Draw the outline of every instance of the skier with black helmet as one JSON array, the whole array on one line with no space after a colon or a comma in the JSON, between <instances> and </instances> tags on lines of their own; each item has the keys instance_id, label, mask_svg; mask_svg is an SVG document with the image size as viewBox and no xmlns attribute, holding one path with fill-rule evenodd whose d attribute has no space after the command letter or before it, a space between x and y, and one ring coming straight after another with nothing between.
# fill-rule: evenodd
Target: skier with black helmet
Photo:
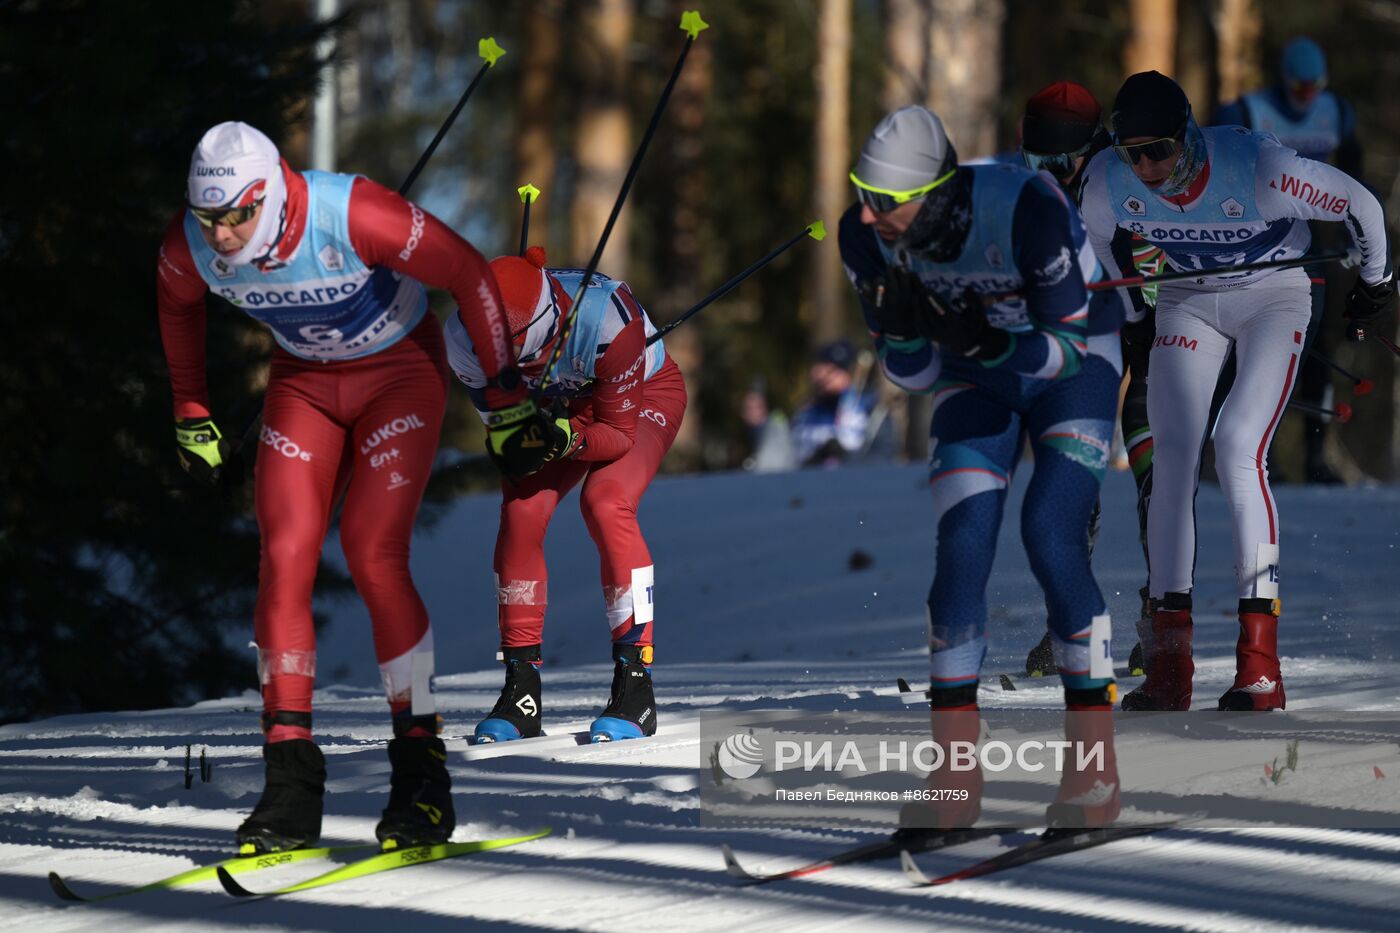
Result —
<instances>
[{"instance_id":1,"label":"skier with black helmet","mask_svg":"<svg viewBox=\"0 0 1400 933\"><path fill-rule=\"evenodd\" d=\"M1219 700L1220 709L1282 709L1286 702L1277 650L1279 602L1279 519L1267 478L1267 450L1297 375L1309 313L1309 279L1303 269L1230 269L1304 255L1311 244L1306 220L1346 222L1361 252L1361 278L1348 300L1348 337L1360 340L1389 301L1392 290L1382 207L1363 185L1331 166L1300 157L1271 136L1241 127L1199 127L1181 87L1156 71L1130 76L1116 96L1112 117L1114 152L1101 152L1087 167L1080 207L1092 242L1110 276L1121 274L1110 244L1117 229L1126 229L1163 248L1171 268L1211 273L1160 287L1150 359L1148 410L1155 440L1153 491L1148 513L1149 579L1155 606L1152 623L1139 629L1147 659L1147 680L1123 700L1125 709L1188 709L1193 680L1191 595L1195 556L1194 502L1202 441L1208 435L1211 400L1224 359L1233 347L1237 362L1236 381L1221 409L1214 433L1217 472L1233 518L1240 628L1234 682ZM1123 297L1129 321L1142 320L1142 309Z\"/></svg>"}]
</instances>

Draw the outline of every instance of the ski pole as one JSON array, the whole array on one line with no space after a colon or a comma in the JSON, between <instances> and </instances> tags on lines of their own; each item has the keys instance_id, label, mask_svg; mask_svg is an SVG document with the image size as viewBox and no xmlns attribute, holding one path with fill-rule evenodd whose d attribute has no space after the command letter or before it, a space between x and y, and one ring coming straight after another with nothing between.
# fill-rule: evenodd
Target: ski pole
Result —
<instances>
[{"instance_id":1,"label":"ski pole","mask_svg":"<svg viewBox=\"0 0 1400 933\"><path fill-rule=\"evenodd\" d=\"M523 257L528 245L528 233L530 218L531 204L541 193L539 189L528 182L518 188L517 192L524 206L523 211L519 250L518 255Z\"/></svg>"},{"instance_id":2,"label":"ski pole","mask_svg":"<svg viewBox=\"0 0 1400 933\"><path fill-rule=\"evenodd\" d=\"M1166 282L1227 275L1273 268L1285 268L1323 262L1348 260L1350 254L1344 251L1301 256L1296 258L1233 266L1225 266L1213 269L1175 271L1153 276L1133 276L1117 279L1089 283L1087 289L1092 292L1116 288L1140 288Z\"/></svg>"},{"instance_id":3,"label":"ski pole","mask_svg":"<svg viewBox=\"0 0 1400 933\"><path fill-rule=\"evenodd\" d=\"M1355 396L1366 395L1373 391L1374 385L1371 379L1359 378L1313 347L1309 347L1306 352L1315 359L1332 369L1353 383Z\"/></svg>"},{"instance_id":4,"label":"ski pole","mask_svg":"<svg viewBox=\"0 0 1400 933\"><path fill-rule=\"evenodd\" d=\"M487 37L478 41L478 53L484 62L471 81L461 97L411 171L398 188L398 193L405 197L484 75L506 51L497 44L493 37ZM257 430L263 411L263 400L259 399L253 408L251 416L244 426L235 445L231 449L231 454L236 453L251 442Z\"/></svg>"},{"instance_id":5,"label":"ski pole","mask_svg":"<svg viewBox=\"0 0 1400 933\"><path fill-rule=\"evenodd\" d=\"M561 324L554 348L543 370L543 374L533 394L533 400L538 404L551 380L552 373L565 348L582 299L599 264L608 239L639 169L641 162L688 55L700 32L708 27L697 11L684 11L678 27L687 33L687 37L668 81L664 88L627 173L594 252L573 297L569 313Z\"/></svg>"},{"instance_id":6,"label":"ski pole","mask_svg":"<svg viewBox=\"0 0 1400 933\"><path fill-rule=\"evenodd\" d=\"M1400 346L1397 346L1394 342L1384 335L1379 333L1368 334L1368 338L1375 339L1397 356L1400 356Z\"/></svg>"},{"instance_id":7,"label":"ski pole","mask_svg":"<svg viewBox=\"0 0 1400 933\"><path fill-rule=\"evenodd\" d=\"M660 340L682 323L725 295L753 274L771 262L805 237L809 237L817 241L824 239L826 233L823 221L816 220L806 226L803 231L793 236L720 286L671 322L647 339L648 347Z\"/></svg>"},{"instance_id":8,"label":"ski pole","mask_svg":"<svg viewBox=\"0 0 1400 933\"><path fill-rule=\"evenodd\" d=\"M495 41L493 37L486 37L478 42L478 53L483 62L461 97L398 190L401 195L406 195L447 132L485 74L505 52Z\"/></svg>"},{"instance_id":9,"label":"ski pole","mask_svg":"<svg viewBox=\"0 0 1400 933\"><path fill-rule=\"evenodd\" d=\"M1289 407L1311 414L1333 418L1340 423L1347 423L1353 415L1352 407L1348 404L1343 402L1336 403L1335 408L1331 409L1296 400L1288 402Z\"/></svg>"}]
</instances>

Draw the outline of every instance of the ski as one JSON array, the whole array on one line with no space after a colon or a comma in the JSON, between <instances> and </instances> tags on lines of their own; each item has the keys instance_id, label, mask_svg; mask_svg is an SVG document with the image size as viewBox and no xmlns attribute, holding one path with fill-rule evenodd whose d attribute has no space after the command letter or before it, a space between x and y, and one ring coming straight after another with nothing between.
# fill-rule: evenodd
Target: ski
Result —
<instances>
[{"instance_id":1,"label":"ski","mask_svg":"<svg viewBox=\"0 0 1400 933\"><path fill-rule=\"evenodd\" d=\"M1180 820L1164 823L1077 829L1048 830L1041 836L978 863L942 876L930 877L921 870L907 850L900 853L901 864L906 877L916 885L926 887L939 886L962 880L979 877L1049 858L1095 847L1123 839L1146 835L1180 826Z\"/></svg>"},{"instance_id":2,"label":"ski","mask_svg":"<svg viewBox=\"0 0 1400 933\"><path fill-rule=\"evenodd\" d=\"M422 864L515 845L535 840L549 835L553 830L548 827L532 834L456 843L452 842L385 851L350 863L298 883L269 891L255 892L242 887L222 866L216 867L218 879L229 894L239 898L282 895L325 886L403 867Z\"/></svg>"},{"instance_id":3,"label":"ski","mask_svg":"<svg viewBox=\"0 0 1400 933\"><path fill-rule=\"evenodd\" d=\"M59 898L72 902L97 902L146 892L174 888L214 879L220 870L227 872L230 876L314 859L325 858L341 853L360 851L372 847L367 845L299 849L251 856L235 856L217 863L198 867L147 884L99 895L85 896L75 892L57 872L50 872L48 878L50 886Z\"/></svg>"},{"instance_id":4,"label":"ski","mask_svg":"<svg viewBox=\"0 0 1400 933\"><path fill-rule=\"evenodd\" d=\"M1015 832L1007 828L985 827L944 831L900 830L891 836L853 847L824 858L784 871L765 874L756 874L742 867L728 843L722 846L726 870L730 876L750 884L759 884L805 876L821 872L838 866L895 857L906 851L925 852L963 844L983 838Z\"/></svg>"}]
</instances>

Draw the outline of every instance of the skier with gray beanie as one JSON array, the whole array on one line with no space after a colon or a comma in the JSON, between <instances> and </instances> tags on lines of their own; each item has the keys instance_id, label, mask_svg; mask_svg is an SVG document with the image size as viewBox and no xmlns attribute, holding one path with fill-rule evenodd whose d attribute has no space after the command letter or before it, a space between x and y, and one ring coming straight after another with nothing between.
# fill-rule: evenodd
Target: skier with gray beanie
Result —
<instances>
[{"instance_id":1,"label":"skier with gray beanie","mask_svg":"<svg viewBox=\"0 0 1400 933\"><path fill-rule=\"evenodd\" d=\"M1098 268L1074 206L1048 176L1009 164L961 166L939 116L917 105L892 112L874 128L851 175L858 200L840 220L839 246L887 378L908 392L933 394L930 479L937 529L936 571L928 599L934 741L943 742L977 739L977 683L986 648L987 585L1011 473L1020 459L1023 434L1033 445L1035 466L1022 514L1023 536L1033 572L1045 591L1053 648L1069 709L1108 712L1115 697L1107 607L1092 574L1085 531L1108 459L1121 370L1116 304L1089 300L1085 282ZM1097 768L1065 772L1048 821L1053 827L1102 825L1116 818L1119 807L1117 771L1106 716L1070 717L1071 741L1104 741L1110 750ZM940 789L956 791L918 814L921 823L946 829L971 825L979 817L982 775L976 770L938 777Z\"/></svg>"}]
</instances>

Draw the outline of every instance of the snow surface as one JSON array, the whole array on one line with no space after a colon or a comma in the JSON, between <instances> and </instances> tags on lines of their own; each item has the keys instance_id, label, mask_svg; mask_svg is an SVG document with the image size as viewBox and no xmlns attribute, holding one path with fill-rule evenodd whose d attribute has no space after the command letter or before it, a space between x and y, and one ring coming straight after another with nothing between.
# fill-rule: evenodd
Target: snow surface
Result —
<instances>
[{"instance_id":1,"label":"snow surface","mask_svg":"<svg viewBox=\"0 0 1400 933\"><path fill-rule=\"evenodd\" d=\"M854 866L759 888L742 888L725 875L718 846L728 841L749 868L782 869L858 840L847 832L743 832L699 827L699 711L710 708L895 709L894 677L926 677L924 608L934 549L931 512L920 466L758 476L740 474L660 479L641 507L657 568L659 734L651 739L590 748L576 739L606 699L610 668L595 554L572 497L562 507L549 541L551 613L546 632L546 740L471 749L463 739L499 691L491 555L498 502L491 496L464 498L416 542L415 573L435 621L439 704L447 719L461 839L553 826L553 838L268 901L234 902L212 883L87 905L61 905L44 879L56 869L80 892L98 894L149 881L227 856L232 831L256 800L261 783L255 692L181 709L69 716L0 728L0 929L287 930L560 929L775 930L940 929L1091 930L1398 929L1400 833L1311 829L1181 830L1113 845L933 891L910 888L894 862ZM1291 708L1400 710L1400 616L1393 596L1400 554L1400 489L1277 488L1284 533L1284 614L1280 637ZM387 789L386 721L364 610L348 600L328 607L335 619L320 638L316 730L331 771L323 839L333 845L369 840ZM1198 503L1202 545L1197 574L1197 703L1210 706L1233 676L1234 598L1227 511L1218 489L1206 486ZM989 672L1017 670L1044 628L1042 602L1019 545L1018 506L1024 475L1014 490L991 588ZM1120 664L1131 644L1143 573L1129 476L1110 474L1095 567L1114 616ZM1005 692L985 683L982 705L1060 706L1055 678ZM918 859L925 871L948 870L995 850L991 841ZM249 888L263 889L321 872L324 862L242 876ZM214 780L183 788L184 754L207 748ZM850 569L858 548L872 559L865 569ZM1400 773L1384 779L1400 794Z\"/></svg>"}]
</instances>

